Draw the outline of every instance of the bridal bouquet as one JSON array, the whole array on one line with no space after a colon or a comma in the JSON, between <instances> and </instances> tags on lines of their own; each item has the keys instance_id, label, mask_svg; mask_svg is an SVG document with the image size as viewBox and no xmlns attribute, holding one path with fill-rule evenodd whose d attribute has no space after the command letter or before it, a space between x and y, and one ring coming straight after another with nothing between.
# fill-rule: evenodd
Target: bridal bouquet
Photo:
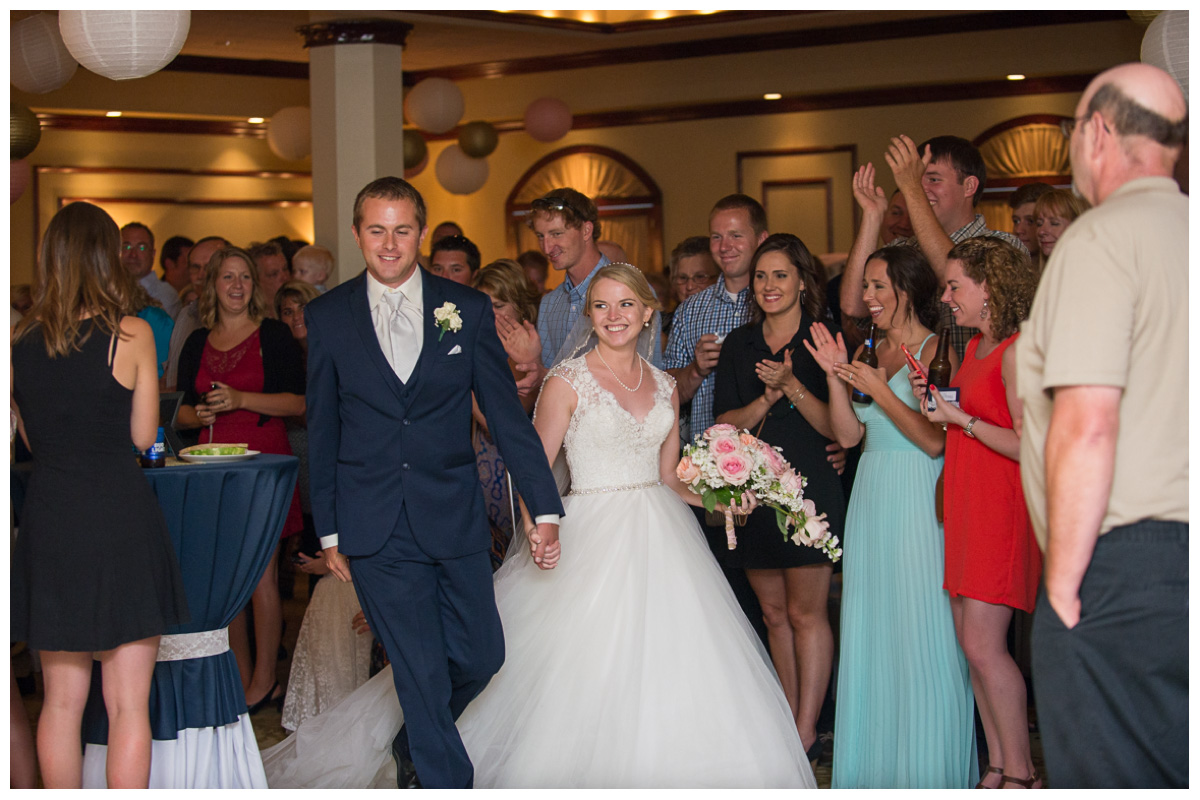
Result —
<instances>
[{"instance_id":1,"label":"bridal bouquet","mask_svg":"<svg viewBox=\"0 0 1200 800\"><path fill-rule=\"evenodd\" d=\"M711 513L719 502L725 505L727 543L730 550L737 548L730 505L741 500L746 491L754 491L760 504L774 508L779 531L795 544L819 548L833 561L839 560L842 552L837 537L830 535L824 513L818 515L814 503L803 496L803 488L807 481L784 459L779 448L771 446L746 431L740 431L733 425L717 423L684 447L684 454L676 470L677 477L693 492L702 497L705 509Z\"/></svg>"}]
</instances>

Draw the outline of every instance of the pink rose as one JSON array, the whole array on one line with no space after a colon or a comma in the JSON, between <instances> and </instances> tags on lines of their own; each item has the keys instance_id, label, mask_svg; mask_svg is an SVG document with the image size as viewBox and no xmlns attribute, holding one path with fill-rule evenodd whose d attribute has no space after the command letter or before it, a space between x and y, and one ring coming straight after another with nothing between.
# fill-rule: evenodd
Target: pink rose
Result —
<instances>
[{"instance_id":1,"label":"pink rose","mask_svg":"<svg viewBox=\"0 0 1200 800\"><path fill-rule=\"evenodd\" d=\"M739 453L728 453L717 458L716 463L718 473L730 485L739 486L744 484L750 476L752 465L751 461Z\"/></svg>"},{"instance_id":2,"label":"pink rose","mask_svg":"<svg viewBox=\"0 0 1200 800\"><path fill-rule=\"evenodd\" d=\"M781 491L789 495L797 495L801 490L801 482L799 477L794 470L786 470L779 477Z\"/></svg>"},{"instance_id":3,"label":"pink rose","mask_svg":"<svg viewBox=\"0 0 1200 800\"><path fill-rule=\"evenodd\" d=\"M710 447L714 454L721 455L738 452L740 449L737 439L727 436L720 436L712 439Z\"/></svg>"},{"instance_id":4,"label":"pink rose","mask_svg":"<svg viewBox=\"0 0 1200 800\"><path fill-rule=\"evenodd\" d=\"M720 436L733 435L737 433L738 429L733 425L725 423L713 425L707 429L704 434L704 438L710 441Z\"/></svg>"},{"instance_id":5,"label":"pink rose","mask_svg":"<svg viewBox=\"0 0 1200 800\"><path fill-rule=\"evenodd\" d=\"M794 532L790 538L793 543L800 546L812 546L814 542L807 534L804 526L796 525ZM794 525L797 521L792 517L791 521Z\"/></svg>"},{"instance_id":6,"label":"pink rose","mask_svg":"<svg viewBox=\"0 0 1200 800\"><path fill-rule=\"evenodd\" d=\"M700 477L700 473L698 469L689 457L685 456L681 460L677 467L676 472L679 479L686 484L691 484Z\"/></svg>"},{"instance_id":7,"label":"pink rose","mask_svg":"<svg viewBox=\"0 0 1200 800\"><path fill-rule=\"evenodd\" d=\"M788 469L785 461L777 450L764 442L759 445L759 450L763 455L769 469L774 476L779 477Z\"/></svg>"},{"instance_id":8,"label":"pink rose","mask_svg":"<svg viewBox=\"0 0 1200 800\"><path fill-rule=\"evenodd\" d=\"M805 524L805 531L808 537L814 542L819 544L828 538L828 524L825 518L825 513L818 516L810 516Z\"/></svg>"}]
</instances>

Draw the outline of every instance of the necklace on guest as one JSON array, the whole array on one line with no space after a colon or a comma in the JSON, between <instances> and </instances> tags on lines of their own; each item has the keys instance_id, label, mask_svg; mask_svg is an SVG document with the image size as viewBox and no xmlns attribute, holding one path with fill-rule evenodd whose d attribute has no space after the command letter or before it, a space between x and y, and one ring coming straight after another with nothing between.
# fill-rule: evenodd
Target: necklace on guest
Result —
<instances>
[{"instance_id":1,"label":"necklace on guest","mask_svg":"<svg viewBox=\"0 0 1200 800\"><path fill-rule=\"evenodd\" d=\"M644 367L642 358L638 355L639 375L639 379L636 386L631 388L622 381L605 359L599 348L596 348L597 355L609 371L620 386L627 391L632 393L637 391L642 384L644 377Z\"/></svg>"}]
</instances>

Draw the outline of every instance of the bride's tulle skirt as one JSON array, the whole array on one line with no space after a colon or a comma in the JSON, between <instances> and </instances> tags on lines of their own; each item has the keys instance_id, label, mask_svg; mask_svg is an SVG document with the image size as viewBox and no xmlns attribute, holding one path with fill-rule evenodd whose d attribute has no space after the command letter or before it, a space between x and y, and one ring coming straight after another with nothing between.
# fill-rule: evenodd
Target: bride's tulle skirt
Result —
<instances>
[{"instance_id":1,"label":"bride's tulle skirt","mask_svg":"<svg viewBox=\"0 0 1200 800\"><path fill-rule=\"evenodd\" d=\"M496 597L505 632L506 664L458 720L458 727L475 768L475 787L540 788L598 787L611 788L816 788L789 709L768 657L711 556L692 513L668 487L567 497L561 531L562 557L555 570L539 571L522 541L495 577ZM269 783L273 788L396 786L389 745L402 720L388 669L328 712L309 720L291 737L263 754Z\"/></svg>"}]
</instances>

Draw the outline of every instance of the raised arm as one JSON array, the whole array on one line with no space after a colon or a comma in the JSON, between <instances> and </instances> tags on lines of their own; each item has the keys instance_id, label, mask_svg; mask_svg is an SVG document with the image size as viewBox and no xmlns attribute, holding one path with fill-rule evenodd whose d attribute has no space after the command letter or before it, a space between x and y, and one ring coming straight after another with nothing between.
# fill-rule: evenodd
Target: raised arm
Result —
<instances>
[{"instance_id":1,"label":"raised arm","mask_svg":"<svg viewBox=\"0 0 1200 800\"><path fill-rule=\"evenodd\" d=\"M853 317L868 317L869 313L862 299L865 267L868 256L876 250L887 209L887 198L882 189L875 182L875 167L869 162L857 170L853 178L852 185L854 197L863 211L861 223L844 267L840 289L840 304L843 314Z\"/></svg>"},{"instance_id":2,"label":"raised arm","mask_svg":"<svg viewBox=\"0 0 1200 800\"><path fill-rule=\"evenodd\" d=\"M933 268L940 283L944 283L948 254L954 244L934 213L925 192L922 182L926 168L932 159L928 145L924 154L919 153L916 144L907 136L902 134L892 139L885 158L892 170L896 184L906 199L911 226L920 247Z\"/></svg>"}]
</instances>

